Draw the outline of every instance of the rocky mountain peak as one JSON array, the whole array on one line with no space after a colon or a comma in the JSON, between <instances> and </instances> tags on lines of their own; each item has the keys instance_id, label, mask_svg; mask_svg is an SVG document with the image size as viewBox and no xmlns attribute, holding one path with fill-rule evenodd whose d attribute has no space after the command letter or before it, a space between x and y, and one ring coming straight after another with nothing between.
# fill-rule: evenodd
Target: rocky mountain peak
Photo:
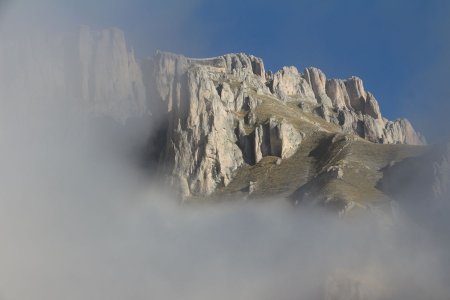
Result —
<instances>
[{"instance_id":1,"label":"rocky mountain peak","mask_svg":"<svg viewBox=\"0 0 450 300\"><path fill-rule=\"evenodd\" d=\"M346 80L328 79L322 71L316 68L307 68L301 74L296 67L285 67L276 73L266 72L262 59L242 53L225 55L206 59L195 59L169 53L159 52L146 62L150 85L148 89L156 93L152 100L157 108L162 106L167 116L165 144L160 147L160 162L182 188L184 197L212 194L219 187L227 186L233 179L237 171L246 165L258 164L264 157L275 157L287 159L294 155L311 128L326 133L344 133L376 143L385 144L404 144L421 145L425 143L407 120L389 121L382 117L378 103L374 96L364 89L363 81L356 76Z\"/></svg>"},{"instance_id":2,"label":"rocky mountain peak","mask_svg":"<svg viewBox=\"0 0 450 300\"><path fill-rule=\"evenodd\" d=\"M87 26L82 26L79 31L66 34L52 35L41 32L24 37L17 38L6 41L0 45L0 94L2 98L38 99L42 101L60 101L64 99L72 99L73 103L81 104L86 112L107 115L123 124L129 117L142 115L146 113L145 88L140 64L136 59L133 51L128 48L122 31L114 28L101 30L94 30Z\"/></svg>"},{"instance_id":3,"label":"rocky mountain peak","mask_svg":"<svg viewBox=\"0 0 450 300\"><path fill-rule=\"evenodd\" d=\"M358 76L347 79L328 79L322 70L311 67L300 72L295 66L284 67L275 73L267 71L261 58L243 53L233 53L205 59L190 58L172 53L158 52L149 58L139 61L127 45L123 32L117 29L94 30L83 26L78 32L57 36L43 34L6 42L0 45L0 96L5 99L46 99L52 101L67 99L82 106L83 110L91 114L108 116L122 125L134 117L151 119L158 128L156 139L150 138L149 147L159 169L170 178L171 182L180 187L183 197L208 196L227 189L245 190L248 178L238 179L245 175L255 176L264 170L264 174L252 179L252 191L258 194L263 186L272 187L276 181L259 183L271 177L267 174L286 167L285 160L299 169L294 173L287 171L278 175L284 179L278 188L285 193L321 174L343 174L337 165L320 166L320 155L331 141L345 141L341 144L365 143L371 145L424 145L423 139L406 119L391 121L384 118L374 95L365 90L363 82ZM331 142L332 146L342 142Z\"/></svg>"}]
</instances>

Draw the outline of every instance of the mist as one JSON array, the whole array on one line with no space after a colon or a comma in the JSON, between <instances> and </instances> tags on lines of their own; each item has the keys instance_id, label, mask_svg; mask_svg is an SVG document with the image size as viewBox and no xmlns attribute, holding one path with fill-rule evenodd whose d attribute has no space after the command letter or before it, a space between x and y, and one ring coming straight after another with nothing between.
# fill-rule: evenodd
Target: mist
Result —
<instances>
[{"instance_id":1,"label":"mist","mask_svg":"<svg viewBox=\"0 0 450 300\"><path fill-rule=\"evenodd\" d=\"M47 97L44 92L55 88L44 78L23 78L23 66L4 58L4 52L0 52L0 78L9 84L0 84L0 167L0 300L45 299L188 299L448 299L450 292L450 251L448 205L444 205L437 216L408 203L416 203L428 199L412 199L399 206L396 219L387 219L372 212L346 219L319 208L295 207L284 199L193 204L181 203L177 193L167 186L153 167L144 168L136 156L156 129L145 121L131 125L87 111L86 105L73 98ZM9 2L0 3L2 28L17 28L22 34L31 24L18 22L18 16L24 17L23 9ZM0 42L14 39L15 30L1 30ZM48 30L41 15L30 23ZM42 54L44 66L52 55ZM60 14L62 20L52 19L52 23L65 22ZM44 15L52 17L54 12L46 11ZM27 9L32 7L26 2L21 2ZM151 118L151 114L145 114L141 118Z\"/></svg>"},{"instance_id":2,"label":"mist","mask_svg":"<svg viewBox=\"0 0 450 300\"><path fill-rule=\"evenodd\" d=\"M32 131L16 128L7 130L12 136L2 139L2 177L0 223L1 255L0 288L3 299L230 299L326 299L326 292L334 289L347 296L357 294L364 299L446 299L448 292L448 240L404 215L393 223L370 214L364 214L356 218L343 219L319 209L295 208L281 198L265 202L243 202L182 205L172 193L164 189L148 174L148 170L139 168L124 153L111 150L111 143L97 144L103 139L72 136L61 133L49 137L48 127L56 128L64 120L49 118ZM82 122L69 124L72 132L83 128ZM356 292L351 287L353 281L360 282Z\"/></svg>"}]
</instances>

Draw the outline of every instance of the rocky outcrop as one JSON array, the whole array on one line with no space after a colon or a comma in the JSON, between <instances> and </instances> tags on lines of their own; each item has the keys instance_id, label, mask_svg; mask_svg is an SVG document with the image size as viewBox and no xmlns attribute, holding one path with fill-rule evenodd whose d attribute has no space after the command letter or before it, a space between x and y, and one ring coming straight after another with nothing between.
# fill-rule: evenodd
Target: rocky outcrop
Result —
<instances>
[{"instance_id":1,"label":"rocky outcrop","mask_svg":"<svg viewBox=\"0 0 450 300\"><path fill-rule=\"evenodd\" d=\"M255 130L255 162L259 162L264 156L276 156L282 158L282 159L291 157L295 153L303 138L302 133L298 132L292 125L283 120L280 122L273 118L270 118L266 123L258 126Z\"/></svg>"},{"instance_id":2,"label":"rocky outcrop","mask_svg":"<svg viewBox=\"0 0 450 300\"><path fill-rule=\"evenodd\" d=\"M276 156L282 159L290 158L296 152L304 137L301 129L285 119L272 116L262 118L256 112L262 98L285 103L295 103L306 112L313 112L328 122L338 124L344 133L356 134L375 143L422 144L422 140L407 120L389 121L382 117L377 101L373 95L365 90L361 79L354 77L347 80L327 79L323 72L315 68L307 68L302 75L295 67L286 67L274 74L266 72L262 60L256 57L240 53L205 59L195 59L173 54L160 52L144 63L145 81L150 92L151 106L154 115L161 116L161 126L165 131L164 143L160 145L159 163L171 177L173 181L179 183L184 197L212 194L219 186L227 186L233 178L235 172L244 164L253 165L261 161L264 156Z\"/></svg>"},{"instance_id":3,"label":"rocky outcrop","mask_svg":"<svg viewBox=\"0 0 450 300\"><path fill-rule=\"evenodd\" d=\"M272 92L277 96L284 101L290 101L294 102L305 101L310 102L316 104L317 102L315 95L312 89L310 84L304 79L298 71L296 67L290 66L292 67L285 67L281 70L275 73L271 79L268 83L270 87Z\"/></svg>"},{"instance_id":4,"label":"rocky outcrop","mask_svg":"<svg viewBox=\"0 0 450 300\"><path fill-rule=\"evenodd\" d=\"M37 103L45 101L66 101L79 108L81 102L83 110L91 113L107 115L122 123L130 117L146 114L145 91L141 69L134 55L133 51L128 49L123 32L117 29L109 29L98 31L92 30L87 27L82 27L79 32L62 35L53 35L41 33L31 34L25 37L2 41L0 48L0 95L2 99L13 99L18 102L20 98L30 103L29 99L34 99Z\"/></svg>"},{"instance_id":5,"label":"rocky outcrop","mask_svg":"<svg viewBox=\"0 0 450 300\"><path fill-rule=\"evenodd\" d=\"M163 107L167 116L167 123L162 124L167 128L166 135L166 142L161 149L160 162L175 181L180 183L183 188L182 192L184 197L195 195L208 195L215 191L217 185L226 185L231 181L234 171L244 163L244 153L238 146L239 142L236 130L243 119L238 117L248 112L257 105L254 98L249 94L249 87L260 92L266 91L264 66L259 58L242 54L230 55L204 60L192 59L166 53L159 53L148 62L151 85L156 92L154 101L159 102L158 106Z\"/></svg>"},{"instance_id":6,"label":"rocky outcrop","mask_svg":"<svg viewBox=\"0 0 450 300\"><path fill-rule=\"evenodd\" d=\"M160 151L159 162L171 176L172 180L179 183L183 188L183 197L212 194L218 186L225 186L229 184L235 171L244 164L252 165L259 162L264 156L276 156L280 158L288 158L295 154L304 134L284 119L271 118L264 120L259 120L254 113L261 96L274 96L267 86L262 59L243 54L231 54L209 59L192 59L168 53L158 53L145 64L148 75L149 89L153 91L153 107L158 107L165 116L161 124L166 130L165 142ZM299 82L308 87L305 81L293 67L275 75L272 79L274 83L271 87L286 96L297 96L301 90ZM309 88L309 97L313 98L313 92ZM293 80L288 79L292 74Z\"/></svg>"},{"instance_id":7,"label":"rocky outcrop","mask_svg":"<svg viewBox=\"0 0 450 300\"><path fill-rule=\"evenodd\" d=\"M347 80L342 80L334 79L326 80L324 93L324 75L312 67L312 71L308 71L308 78L317 78L311 82L315 82L315 96L321 99L326 99L324 95L328 96L331 101L331 106L327 100L316 112L319 115L328 121L339 125L347 133L354 133L372 142L386 144L401 144L422 145L426 143L425 139L418 133L413 128L409 121L405 119L401 119L394 121L389 121L382 117L378 102L374 96L369 92L365 91L362 80L356 77L352 77Z\"/></svg>"},{"instance_id":8,"label":"rocky outcrop","mask_svg":"<svg viewBox=\"0 0 450 300\"><path fill-rule=\"evenodd\" d=\"M145 112L145 88L143 82L142 72L133 52L128 50L123 32L119 30L114 29L99 31L93 31L86 27L82 27L79 40L79 53L77 53L75 60L80 62L81 67L78 75L81 86L81 98L86 100L93 111L107 114L124 121L131 115L138 115Z\"/></svg>"},{"instance_id":9,"label":"rocky outcrop","mask_svg":"<svg viewBox=\"0 0 450 300\"><path fill-rule=\"evenodd\" d=\"M316 68L307 68L304 72L303 77L309 84L314 92L314 94L319 104L322 104L326 106L332 106L331 100L326 93L325 86L326 88L326 77L324 73L320 70Z\"/></svg>"},{"instance_id":10,"label":"rocky outcrop","mask_svg":"<svg viewBox=\"0 0 450 300\"><path fill-rule=\"evenodd\" d=\"M345 133L353 133L372 142L384 144L399 144L422 145L426 143L425 139L418 133L413 128L410 122L406 119L401 119L394 121L389 121L383 118L374 118L369 115L355 112L354 110L342 109L333 110L328 108L322 108L318 111L318 115L329 121L339 125Z\"/></svg>"},{"instance_id":11,"label":"rocky outcrop","mask_svg":"<svg viewBox=\"0 0 450 300\"><path fill-rule=\"evenodd\" d=\"M422 145L426 143L425 139L415 131L409 121L405 119L401 119L394 121L389 121L383 118L377 101L373 94L365 90L362 79L356 77L352 77L346 80L334 79L327 79L324 73L320 70L312 67L305 69L303 75L294 67L285 67L274 74L269 73L267 77L267 84L274 96L285 102L293 102L298 103L300 108L306 111L315 113L329 122L337 124L347 133L353 133L372 142L387 144L405 144Z\"/></svg>"},{"instance_id":12,"label":"rocky outcrop","mask_svg":"<svg viewBox=\"0 0 450 300\"><path fill-rule=\"evenodd\" d=\"M150 142L151 156L171 179L181 187L183 196L208 195L231 182L237 170L245 164L255 165L268 156L274 156L284 160L293 156L306 138L303 127L306 123L314 127L314 131L330 132L334 130L350 134L355 134L371 142L386 144L423 144L422 139L407 120L389 121L382 117L378 103L374 96L365 90L361 79L353 77L346 80L328 79L322 71L316 68L307 68L301 74L296 67L285 67L276 73L266 72L262 59L242 53L231 54L205 59L195 59L173 54L160 52L148 59L138 62L133 52L127 47L123 32L117 29L93 30L83 26L79 32L58 36L39 33L22 39L8 40L0 45L0 95L2 99L37 99L33 105L39 106L44 101L70 100L74 107L90 114L108 116L123 125L136 117L148 119L159 128ZM310 118L310 113L314 113L325 121L339 126L329 126ZM286 108L297 110L287 115L272 109L276 106L282 110ZM268 105L268 111L258 109L263 101Z\"/></svg>"}]
</instances>

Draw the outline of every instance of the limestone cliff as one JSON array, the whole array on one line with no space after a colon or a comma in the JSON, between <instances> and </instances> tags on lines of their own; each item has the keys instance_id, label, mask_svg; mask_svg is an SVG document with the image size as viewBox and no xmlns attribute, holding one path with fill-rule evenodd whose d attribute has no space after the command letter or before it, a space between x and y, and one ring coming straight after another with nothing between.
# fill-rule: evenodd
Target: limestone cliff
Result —
<instances>
[{"instance_id":1,"label":"limestone cliff","mask_svg":"<svg viewBox=\"0 0 450 300\"><path fill-rule=\"evenodd\" d=\"M159 163L181 188L183 197L209 195L221 187L228 186L238 169L245 165L255 165L268 156L286 159L294 155L305 137L308 126L312 125L320 132L340 132L354 135L375 143L422 145L424 141L407 120L389 121L382 117L378 103L374 96L365 90L361 79L354 77L347 80L328 79L318 68L308 68L302 74L294 67L286 67L274 74L265 71L263 62L260 58L241 53L206 59L195 59L173 54L160 52L145 62L146 83L151 94L151 107L163 116L164 141L159 150ZM298 118L284 117L282 112L293 108L304 114ZM309 119L303 127L297 123L302 119ZM280 110L271 110L270 105L279 105ZM320 117L323 121L313 121L314 116ZM328 128L324 121L336 127Z\"/></svg>"},{"instance_id":2,"label":"limestone cliff","mask_svg":"<svg viewBox=\"0 0 450 300\"><path fill-rule=\"evenodd\" d=\"M346 80L327 79L323 72L315 68L308 68L301 72L295 67L285 67L274 73L267 71L261 58L241 53L231 54L205 59L197 59L161 52L139 62L127 46L123 32L117 29L93 30L83 26L79 31L71 34L52 35L40 33L12 40L6 40L0 46L0 98L5 105L12 101L38 107L45 101L66 101L64 105L91 115L104 115L122 125L136 117L151 121L156 128L154 135L150 138L148 155L173 184L180 188L183 197L199 197L252 190L252 196L280 195L285 196L300 195L329 203L335 200L345 206L354 198L348 191L340 194L332 186L329 193L321 187L332 185L338 179L341 188L352 172L346 169L347 162L360 154L361 149L379 149L380 153L399 151L398 157L405 157L416 150L403 151L401 145L421 145L425 142L406 119L390 121L383 117L376 98L365 90L362 80L354 76ZM373 166L371 185L379 174L378 169L389 163L384 160ZM374 145L386 145L394 146L378 148Z\"/></svg>"},{"instance_id":3,"label":"limestone cliff","mask_svg":"<svg viewBox=\"0 0 450 300\"><path fill-rule=\"evenodd\" d=\"M149 61L151 88L157 91L154 101L164 103L168 121L163 123L167 130L165 144L161 149L161 163L167 171L173 175L173 179L180 184L184 196L197 195L208 195L215 191L218 185L228 185L232 178L233 174L244 162L248 155L239 148L239 128L244 131L244 123L239 121L239 115L257 105L256 101L251 96L246 85L266 91L264 67L260 59L242 54L230 55L204 60L196 60L165 53L159 53Z\"/></svg>"},{"instance_id":4,"label":"limestone cliff","mask_svg":"<svg viewBox=\"0 0 450 300\"><path fill-rule=\"evenodd\" d=\"M128 49L123 32L117 29L92 30L88 27L83 27L76 33L58 35L39 32L23 37L2 41L0 45L0 96L3 101L18 101L23 98L25 103L32 103L57 101L75 105L78 109L81 103L82 109L90 113L107 115L122 123L130 116L143 115L146 111L145 90L141 68L132 51Z\"/></svg>"},{"instance_id":5,"label":"limestone cliff","mask_svg":"<svg viewBox=\"0 0 450 300\"><path fill-rule=\"evenodd\" d=\"M326 120L339 125L344 132L356 134L370 141L385 144L407 144L420 145L425 143L424 138L415 132L408 120L404 119L389 121L382 117L378 102L370 92L365 91L362 80L357 77L352 77L346 80L334 79L327 79L324 73L316 68L305 68L303 75L294 67L289 67L275 73L269 84L273 92L283 101L296 101L303 108L317 114Z\"/></svg>"}]
</instances>

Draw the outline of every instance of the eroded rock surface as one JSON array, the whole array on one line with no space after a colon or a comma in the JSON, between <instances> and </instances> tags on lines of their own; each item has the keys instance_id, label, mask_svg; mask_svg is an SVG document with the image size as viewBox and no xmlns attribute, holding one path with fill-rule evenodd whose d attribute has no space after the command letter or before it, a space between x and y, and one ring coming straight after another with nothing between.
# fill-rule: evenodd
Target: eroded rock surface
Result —
<instances>
[{"instance_id":1,"label":"eroded rock surface","mask_svg":"<svg viewBox=\"0 0 450 300\"><path fill-rule=\"evenodd\" d=\"M204 60L187 58L167 53L157 53L147 64L150 74L149 79L151 86L156 93L154 97L155 104L168 118L161 123L167 128L165 143L161 148L160 162L166 171L171 174L172 180L181 184L183 196L208 195L214 192L217 186L226 186L231 180L235 171L244 164L255 164L265 156L277 156L281 158L288 158L294 154L302 139L302 134L286 121L273 118L266 120L256 120L253 112L258 104L257 95L272 95L266 84L264 66L261 59L243 54L229 55Z\"/></svg>"},{"instance_id":2,"label":"eroded rock surface","mask_svg":"<svg viewBox=\"0 0 450 300\"><path fill-rule=\"evenodd\" d=\"M289 165L289 161L303 145L310 152L313 143L319 143L317 133L328 135L340 133L359 137L374 143L419 145L425 142L406 119L390 121L383 118L377 101L373 95L365 90L361 79L353 77L346 80L328 79L322 71L316 68L306 68L302 73L295 67L286 67L274 73L267 71L261 58L241 53L231 54L205 59L195 59L173 54L160 52L139 62L126 44L124 34L119 29L93 30L83 26L78 32L64 35L35 34L22 39L8 40L0 45L0 95L6 105L9 99L40 99L31 105L39 106L41 99L56 101L66 99L89 114L103 115L123 124L136 117L149 119L158 129L151 139L151 158L156 160L163 174L168 174L173 182L179 186L184 197L211 195L219 188L228 186L242 167L258 165L269 159L281 158L283 167Z\"/></svg>"},{"instance_id":3,"label":"eroded rock surface","mask_svg":"<svg viewBox=\"0 0 450 300\"><path fill-rule=\"evenodd\" d=\"M160 102L167 115L167 123L163 123L166 128L166 142L161 149L160 161L176 182L182 182L184 187L183 196L187 197L193 195L208 195L215 191L217 185L226 185L231 181L233 174L244 162L245 153L239 146L239 136L236 132L243 115L247 113L258 104L249 93L250 86L255 91L268 93L268 89L265 85L264 65L260 59L242 54L230 55L204 60L191 59L167 53L158 53L150 62L152 86L157 92L155 101Z\"/></svg>"},{"instance_id":4,"label":"eroded rock surface","mask_svg":"<svg viewBox=\"0 0 450 300\"><path fill-rule=\"evenodd\" d=\"M160 52L144 63L144 71L147 75L145 81L151 93L152 105L153 110L158 110L163 117L162 125L165 129L165 141L160 150L160 163L171 176L173 181L178 182L183 186L183 193L185 197L211 194L219 187L227 186L233 178L236 171L243 165L253 165L260 162L265 156L274 156L285 159L294 155L305 136L294 120L280 117L276 111L261 115L258 108L262 101L278 101L285 105L293 104L306 113L313 113L330 123L338 125L343 133L353 134L372 142L386 144L423 144L422 138L414 130L408 120L389 121L382 117L378 103L374 96L365 90L361 79L354 77L347 80L327 79L323 72L315 68L307 68L302 75L296 67L285 67L274 74L266 72L262 59L253 56L240 53L205 59L193 59L178 55ZM317 130L326 130L316 123Z\"/></svg>"},{"instance_id":5,"label":"eroded rock surface","mask_svg":"<svg viewBox=\"0 0 450 300\"><path fill-rule=\"evenodd\" d=\"M123 32L117 29L108 29L97 31L85 26L75 33L62 35L52 35L39 32L25 37L2 41L0 45L0 96L4 101L22 99L35 99L38 105L40 101L66 101L79 107L81 102L83 110L90 113L107 115L119 122L124 123L128 118L142 115L147 112L145 94L146 94L140 65L132 50L128 49Z\"/></svg>"}]
</instances>

